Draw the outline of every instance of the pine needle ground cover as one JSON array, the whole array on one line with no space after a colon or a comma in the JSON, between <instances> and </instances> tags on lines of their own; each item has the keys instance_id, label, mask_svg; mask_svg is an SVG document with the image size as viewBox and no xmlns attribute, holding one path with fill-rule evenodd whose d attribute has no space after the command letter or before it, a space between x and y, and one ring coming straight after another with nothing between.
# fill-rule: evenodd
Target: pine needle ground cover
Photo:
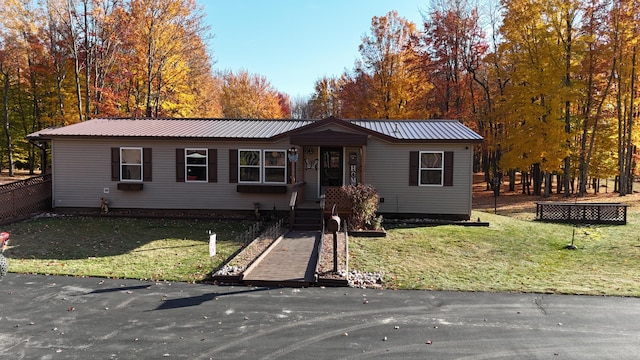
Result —
<instances>
[{"instance_id":1,"label":"pine needle ground cover","mask_svg":"<svg viewBox=\"0 0 640 360\"><path fill-rule=\"evenodd\" d=\"M399 226L387 229L387 238L359 238L351 237L349 242L351 267L363 271L378 271L384 273L386 288L468 291L483 291L530 292L630 296L640 296L640 208L629 208L627 225L617 226L576 226L560 224L553 224L477 211L472 214L473 219L479 218L490 223L490 227L467 227L451 225L424 227ZM573 239L577 250L564 249Z\"/></svg>"},{"instance_id":2,"label":"pine needle ground cover","mask_svg":"<svg viewBox=\"0 0 640 360\"><path fill-rule=\"evenodd\" d=\"M11 232L10 247L5 253L9 260L10 272L22 273L53 274L76 276L88 276L193 282L202 280L243 245L238 241L239 235L249 227L250 223L238 221L220 221L118 218L59 216L36 218L4 226L2 230ZM217 255L209 258L209 229L216 234Z\"/></svg>"}]
</instances>

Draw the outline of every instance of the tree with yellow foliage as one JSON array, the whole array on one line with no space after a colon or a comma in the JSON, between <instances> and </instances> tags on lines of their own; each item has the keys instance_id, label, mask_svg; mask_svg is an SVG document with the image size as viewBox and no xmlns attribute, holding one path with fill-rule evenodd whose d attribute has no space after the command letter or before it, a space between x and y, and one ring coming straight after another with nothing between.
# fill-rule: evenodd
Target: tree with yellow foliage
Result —
<instances>
[{"instance_id":1,"label":"tree with yellow foliage","mask_svg":"<svg viewBox=\"0 0 640 360\"><path fill-rule=\"evenodd\" d=\"M503 2L506 11L501 31L504 41L501 45L501 49L512 66L510 73L510 86L505 89L504 95L497 109L504 125L504 131L501 143L503 153L501 164L503 169L518 169L525 172L532 168L534 172L534 194L541 195L542 181L546 183L544 194L548 195L552 173L562 169L567 183L572 174L568 159L572 148L571 103L577 96L578 82L570 80L577 60L574 29L572 23L575 9L563 7L569 2L561 0L548 2L513 0L507 0Z\"/></svg>"}]
</instances>

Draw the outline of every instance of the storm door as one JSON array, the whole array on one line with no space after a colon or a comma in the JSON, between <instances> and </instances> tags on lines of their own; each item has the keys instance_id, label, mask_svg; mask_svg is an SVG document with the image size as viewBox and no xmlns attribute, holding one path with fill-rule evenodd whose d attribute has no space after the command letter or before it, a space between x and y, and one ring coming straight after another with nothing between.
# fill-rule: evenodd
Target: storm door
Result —
<instances>
[{"instance_id":1,"label":"storm door","mask_svg":"<svg viewBox=\"0 0 640 360\"><path fill-rule=\"evenodd\" d=\"M343 185L344 170L343 165L343 148L339 147L320 147L320 191L323 195L325 187L335 187Z\"/></svg>"}]
</instances>

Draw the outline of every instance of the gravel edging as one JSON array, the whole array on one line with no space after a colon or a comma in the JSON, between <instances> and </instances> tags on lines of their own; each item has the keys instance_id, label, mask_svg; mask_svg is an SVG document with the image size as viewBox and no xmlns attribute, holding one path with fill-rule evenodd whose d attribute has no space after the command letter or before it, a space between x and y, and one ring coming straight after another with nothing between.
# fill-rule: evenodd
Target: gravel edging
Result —
<instances>
[{"instance_id":1,"label":"gravel edging","mask_svg":"<svg viewBox=\"0 0 640 360\"><path fill-rule=\"evenodd\" d=\"M333 271L334 266L333 259L334 252L333 239L333 234L329 233L325 233L323 237L322 250L319 256L318 273L318 281L320 285L333 286L346 286L358 288L383 288L383 274L376 272L361 272L357 270L348 270L348 240L344 233L338 233L337 240L337 244L338 272Z\"/></svg>"}]
</instances>

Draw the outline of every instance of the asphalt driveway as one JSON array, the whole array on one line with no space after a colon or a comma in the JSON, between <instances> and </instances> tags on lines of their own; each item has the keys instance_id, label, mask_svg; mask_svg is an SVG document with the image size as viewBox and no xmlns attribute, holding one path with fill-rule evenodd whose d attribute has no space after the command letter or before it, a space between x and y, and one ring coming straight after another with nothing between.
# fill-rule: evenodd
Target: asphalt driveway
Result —
<instances>
[{"instance_id":1,"label":"asphalt driveway","mask_svg":"<svg viewBox=\"0 0 640 360\"><path fill-rule=\"evenodd\" d=\"M84 278L8 274L0 284L0 359L406 359L637 359L640 355L640 299L539 294L508 294L375 290L344 288L260 288Z\"/></svg>"}]
</instances>

